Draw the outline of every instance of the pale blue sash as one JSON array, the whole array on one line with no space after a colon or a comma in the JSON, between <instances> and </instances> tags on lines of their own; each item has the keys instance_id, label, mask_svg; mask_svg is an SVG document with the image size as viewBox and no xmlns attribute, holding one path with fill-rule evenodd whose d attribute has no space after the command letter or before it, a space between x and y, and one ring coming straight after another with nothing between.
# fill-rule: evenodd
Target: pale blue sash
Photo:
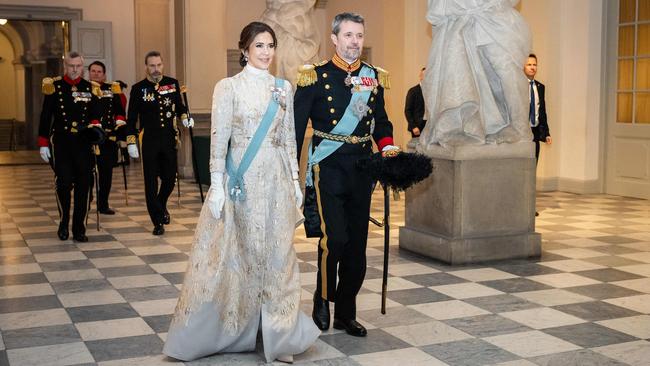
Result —
<instances>
[{"instance_id":1,"label":"pale blue sash","mask_svg":"<svg viewBox=\"0 0 650 366\"><path fill-rule=\"evenodd\" d=\"M352 93L352 96L343 116L335 127L327 133L346 136L350 136L356 128L360 120L353 112L352 106L359 100L367 104L371 91L369 90L360 91ZM306 186L313 186L312 167L319 163L337 150L344 142L323 139L315 149L312 149L313 137L308 149L308 161L306 181ZM359 74L360 77L366 77L375 78L375 72L371 68L364 65Z\"/></svg>"},{"instance_id":2,"label":"pale blue sash","mask_svg":"<svg viewBox=\"0 0 650 366\"><path fill-rule=\"evenodd\" d=\"M230 198L234 201L242 201L246 198L244 186L244 175L258 152L269 130L278 109L278 102L272 95L270 99L269 104L261 121L245 152L242 157L239 167L235 169L230 150L230 148L226 158L226 170L229 177L228 186L228 191ZM284 87L284 80L279 78L275 78L275 85L276 89L280 89Z\"/></svg>"}]
</instances>

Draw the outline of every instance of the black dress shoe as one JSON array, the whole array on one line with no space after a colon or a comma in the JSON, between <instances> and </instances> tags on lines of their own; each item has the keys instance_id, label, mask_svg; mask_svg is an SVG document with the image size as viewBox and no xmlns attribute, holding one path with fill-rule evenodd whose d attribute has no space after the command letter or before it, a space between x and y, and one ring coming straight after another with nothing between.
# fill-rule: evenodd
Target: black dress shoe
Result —
<instances>
[{"instance_id":1,"label":"black dress shoe","mask_svg":"<svg viewBox=\"0 0 650 366\"><path fill-rule=\"evenodd\" d=\"M77 234L73 235L73 240L79 242L87 242L89 241L88 237L84 234Z\"/></svg>"},{"instance_id":2,"label":"black dress shoe","mask_svg":"<svg viewBox=\"0 0 650 366\"><path fill-rule=\"evenodd\" d=\"M155 224L152 234L155 235L163 235L165 231L163 224L157 224L156 226Z\"/></svg>"},{"instance_id":3,"label":"black dress shoe","mask_svg":"<svg viewBox=\"0 0 650 366\"><path fill-rule=\"evenodd\" d=\"M62 223L60 223L57 234L60 240L67 240L69 236L69 233L67 225L65 225Z\"/></svg>"},{"instance_id":4,"label":"black dress shoe","mask_svg":"<svg viewBox=\"0 0 650 366\"><path fill-rule=\"evenodd\" d=\"M105 209L100 210L98 211L102 214L109 215L115 215L115 211L111 208L110 207Z\"/></svg>"},{"instance_id":5,"label":"black dress shoe","mask_svg":"<svg viewBox=\"0 0 650 366\"><path fill-rule=\"evenodd\" d=\"M334 318L333 328L341 330L345 330L347 334L358 337L364 337L367 335L367 331L365 327L353 319L340 319Z\"/></svg>"},{"instance_id":6,"label":"black dress shoe","mask_svg":"<svg viewBox=\"0 0 650 366\"><path fill-rule=\"evenodd\" d=\"M167 225L170 224L170 216L169 212L165 211L164 215L163 216L163 224Z\"/></svg>"},{"instance_id":7,"label":"black dress shoe","mask_svg":"<svg viewBox=\"0 0 650 366\"><path fill-rule=\"evenodd\" d=\"M323 331L329 329L330 322L329 301L325 300L319 295L314 294L314 302L312 314L312 319L319 329Z\"/></svg>"}]
</instances>

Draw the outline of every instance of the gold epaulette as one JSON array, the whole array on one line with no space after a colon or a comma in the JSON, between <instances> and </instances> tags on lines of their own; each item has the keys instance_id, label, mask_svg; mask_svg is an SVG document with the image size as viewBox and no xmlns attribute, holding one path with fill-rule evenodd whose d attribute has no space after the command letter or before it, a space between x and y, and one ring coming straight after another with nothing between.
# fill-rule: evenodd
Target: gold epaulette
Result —
<instances>
[{"instance_id":1,"label":"gold epaulette","mask_svg":"<svg viewBox=\"0 0 650 366\"><path fill-rule=\"evenodd\" d=\"M91 90L92 94L100 98L102 97L101 84L98 83L94 81L91 81Z\"/></svg>"},{"instance_id":2,"label":"gold epaulette","mask_svg":"<svg viewBox=\"0 0 650 366\"><path fill-rule=\"evenodd\" d=\"M322 66L328 63L330 61L328 60L323 60L320 62L313 65L317 67Z\"/></svg>"},{"instance_id":3,"label":"gold epaulette","mask_svg":"<svg viewBox=\"0 0 650 366\"><path fill-rule=\"evenodd\" d=\"M55 92L55 88L54 83L55 79L50 77L46 77L42 79L42 90L43 94L47 95L51 95Z\"/></svg>"},{"instance_id":4,"label":"gold epaulette","mask_svg":"<svg viewBox=\"0 0 650 366\"><path fill-rule=\"evenodd\" d=\"M381 68L375 66L376 71L377 70L378 74L377 78L379 82L380 85L385 89L390 89L391 86L390 81L390 76L388 71Z\"/></svg>"},{"instance_id":5,"label":"gold epaulette","mask_svg":"<svg viewBox=\"0 0 650 366\"><path fill-rule=\"evenodd\" d=\"M296 84L301 87L312 85L317 82L317 74L315 69L316 65L311 65L307 64L309 65L304 65L299 68Z\"/></svg>"},{"instance_id":6,"label":"gold epaulette","mask_svg":"<svg viewBox=\"0 0 650 366\"><path fill-rule=\"evenodd\" d=\"M188 89L186 85L181 85L180 90L181 88L180 93L182 94L187 93Z\"/></svg>"},{"instance_id":7,"label":"gold epaulette","mask_svg":"<svg viewBox=\"0 0 650 366\"><path fill-rule=\"evenodd\" d=\"M121 86L119 82L112 82L111 86L111 90L113 94L122 94Z\"/></svg>"}]
</instances>

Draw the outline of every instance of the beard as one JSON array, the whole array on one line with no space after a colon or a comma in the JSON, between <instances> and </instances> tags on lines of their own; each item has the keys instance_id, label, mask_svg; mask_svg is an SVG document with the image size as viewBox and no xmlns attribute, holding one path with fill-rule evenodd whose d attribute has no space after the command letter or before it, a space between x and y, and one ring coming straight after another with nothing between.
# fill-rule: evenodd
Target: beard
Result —
<instances>
[{"instance_id":1,"label":"beard","mask_svg":"<svg viewBox=\"0 0 650 366\"><path fill-rule=\"evenodd\" d=\"M356 60L360 57L361 53L361 49L359 48L356 49L352 48L346 48L343 53L343 57L348 60Z\"/></svg>"},{"instance_id":2,"label":"beard","mask_svg":"<svg viewBox=\"0 0 650 366\"><path fill-rule=\"evenodd\" d=\"M149 75L152 80L156 82L159 82L162 78L162 73L158 72L153 72L155 73L149 74Z\"/></svg>"}]
</instances>

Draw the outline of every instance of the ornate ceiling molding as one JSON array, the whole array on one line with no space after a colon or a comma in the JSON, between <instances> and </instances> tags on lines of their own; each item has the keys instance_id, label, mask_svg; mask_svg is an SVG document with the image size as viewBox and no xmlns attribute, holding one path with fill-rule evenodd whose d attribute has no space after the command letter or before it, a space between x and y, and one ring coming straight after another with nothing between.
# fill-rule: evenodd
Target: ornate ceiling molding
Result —
<instances>
[{"instance_id":1,"label":"ornate ceiling molding","mask_svg":"<svg viewBox=\"0 0 650 366\"><path fill-rule=\"evenodd\" d=\"M34 20L59 21L82 20L83 16L82 10L73 8L65 7L33 6L15 5L0 5L0 12L3 18L11 20Z\"/></svg>"}]
</instances>

